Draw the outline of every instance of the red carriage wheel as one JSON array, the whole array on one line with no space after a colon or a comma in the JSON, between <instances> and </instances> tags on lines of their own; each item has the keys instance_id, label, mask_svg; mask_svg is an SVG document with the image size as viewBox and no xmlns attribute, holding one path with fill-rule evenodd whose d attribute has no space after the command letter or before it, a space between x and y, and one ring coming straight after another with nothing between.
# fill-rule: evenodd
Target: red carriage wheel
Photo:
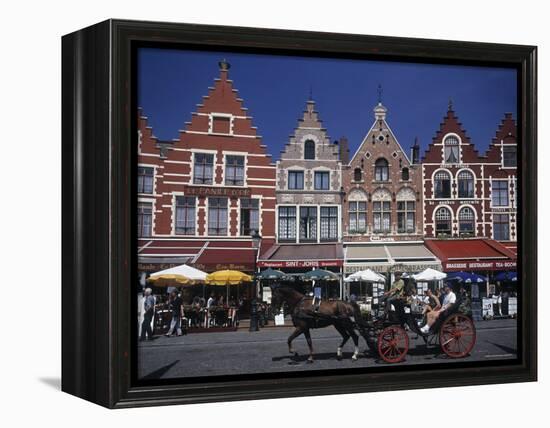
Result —
<instances>
[{"instance_id":1,"label":"red carriage wheel","mask_svg":"<svg viewBox=\"0 0 550 428\"><path fill-rule=\"evenodd\" d=\"M453 314L446 319L442 325L439 334L439 338L442 351L448 356L452 358L461 358L467 356L472 350L476 341L476 331L473 321L468 317L462 314Z\"/></svg>"},{"instance_id":2,"label":"red carriage wheel","mask_svg":"<svg viewBox=\"0 0 550 428\"><path fill-rule=\"evenodd\" d=\"M394 363L401 362L405 357L409 348L409 338L405 330L401 326L393 325L385 328L378 336L378 352L380 357L387 363Z\"/></svg>"}]
</instances>

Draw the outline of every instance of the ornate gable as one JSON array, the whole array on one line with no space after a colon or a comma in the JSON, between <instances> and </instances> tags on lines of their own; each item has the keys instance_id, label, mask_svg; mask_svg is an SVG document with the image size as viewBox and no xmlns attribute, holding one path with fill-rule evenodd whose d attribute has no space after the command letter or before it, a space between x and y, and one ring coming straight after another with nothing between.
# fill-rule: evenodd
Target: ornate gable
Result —
<instances>
[{"instance_id":1,"label":"ornate gable","mask_svg":"<svg viewBox=\"0 0 550 428\"><path fill-rule=\"evenodd\" d=\"M460 146L458 158L456 163L460 163L479 162L480 157L477 151L467 135L453 109L452 103L449 103L449 107L446 115L431 143L425 153L423 160L424 163L444 163L444 142L449 137L454 137Z\"/></svg>"}]
</instances>

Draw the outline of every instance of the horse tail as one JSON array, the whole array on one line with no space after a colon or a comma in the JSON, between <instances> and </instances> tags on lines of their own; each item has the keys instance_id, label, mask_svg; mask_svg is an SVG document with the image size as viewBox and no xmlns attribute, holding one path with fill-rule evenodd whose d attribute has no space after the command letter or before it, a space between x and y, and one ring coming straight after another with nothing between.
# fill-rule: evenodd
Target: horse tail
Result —
<instances>
[{"instance_id":1,"label":"horse tail","mask_svg":"<svg viewBox=\"0 0 550 428\"><path fill-rule=\"evenodd\" d=\"M359 305L355 301L351 301L351 306L353 310L353 315L355 319L356 324L360 327L366 327L367 323L364 318L361 312Z\"/></svg>"}]
</instances>

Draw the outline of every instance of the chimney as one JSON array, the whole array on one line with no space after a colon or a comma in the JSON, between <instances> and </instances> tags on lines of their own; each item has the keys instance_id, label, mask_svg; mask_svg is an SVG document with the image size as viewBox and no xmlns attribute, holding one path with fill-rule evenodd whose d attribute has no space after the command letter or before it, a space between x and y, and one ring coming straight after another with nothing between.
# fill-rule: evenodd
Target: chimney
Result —
<instances>
[{"instance_id":1,"label":"chimney","mask_svg":"<svg viewBox=\"0 0 550 428\"><path fill-rule=\"evenodd\" d=\"M349 162L349 150L348 141L346 137L340 137L339 141L334 142L339 145L339 158L341 162L346 166Z\"/></svg>"},{"instance_id":2,"label":"chimney","mask_svg":"<svg viewBox=\"0 0 550 428\"><path fill-rule=\"evenodd\" d=\"M414 164L419 164L419 156L420 148L418 142L418 137L415 137L415 141L414 144L411 149L411 163Z\"/></svg>"}]
</instances>

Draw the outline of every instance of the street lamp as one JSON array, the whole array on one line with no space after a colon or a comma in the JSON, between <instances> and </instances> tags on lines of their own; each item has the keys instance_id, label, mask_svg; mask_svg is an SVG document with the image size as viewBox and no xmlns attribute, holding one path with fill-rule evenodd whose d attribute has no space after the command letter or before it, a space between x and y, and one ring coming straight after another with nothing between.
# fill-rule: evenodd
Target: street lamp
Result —
<instances>
[{"instance_id":1,"label":"street lamp","mask_svg":"<svg viewBox=\"0 0 550 428\"><path fill-rule=\"evenodd\" d=\"M257 279L255 279L255 293L254 297L251 302L250 324L249 331L254 332L259 330L258 325L257 303L258 289ZM257 266L257 261L261 240L262 238L256 229L251 232L252 245L255 250L254 259L254 273L256 276Z\"/></svg>"}]
</instances>

